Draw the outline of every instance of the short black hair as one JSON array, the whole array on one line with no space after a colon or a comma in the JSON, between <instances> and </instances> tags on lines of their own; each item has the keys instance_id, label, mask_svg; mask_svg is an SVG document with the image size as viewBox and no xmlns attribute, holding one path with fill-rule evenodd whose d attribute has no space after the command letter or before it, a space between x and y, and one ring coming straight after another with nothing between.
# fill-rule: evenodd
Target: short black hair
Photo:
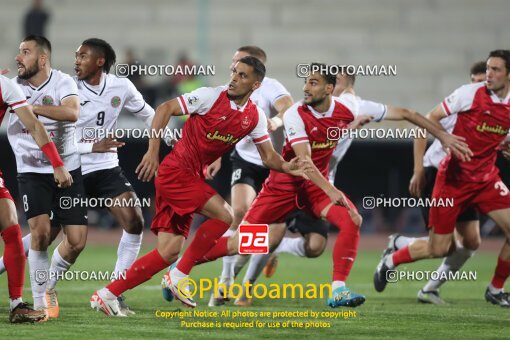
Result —
<instances>
[{"instance_id":1,"label":"short black hair","mask_svg":"<svg viewBox=\"0 0 510 340\"><path fill-rule=\"evenodd\" d=\"M108 74L111 68L115 64L116 60L116 55L114 50L111 45L104 40L97 38L90 38L83 41L82 44L83 45L91 47L94 51L100 55L106 60L103 66L103 70Z\"/></svg>"},{"instance_id":2,"label":"short black hair","mask_svg":"<svg viewBox=\"0 0 510 340\"><path fill-rule=\"evenodd\" d=\"M237 51L242 52L248 53L251 56L255 57L264 63L267 61L267 56L264 50L261 48L257 46L250 45L246 45L241 47L237 49Z\"/></svg>"},{"instance_id":3,"label":"short black hair","mask_svg":"<svg viewBox=\"0 0 510 340\"><path fill-rule=\"evenodd\" d=\"M336 74L328 72L331 68L327 65L323 63L314 62L310 64L310 70L314 71L315 70L319 70L319 72L318 72L321 76L326 82L327 84L331 84L336 87Z\"/></svg>"},{"instance_id":4,"label":"short black hair","mask_svg":"<svg viewBox=\"0 0 510 340\"><path fill-rule=\"evenodd\" d=\"M266 69L263 63L258 58L251 56L247 56L240 59L239 62L246 64L252 67L257 77L258 81L262 82L265 76L266 70Z\"/></svg>"},{"instance_id":5,"label":"short black hair","mask_svg":"<svg viewBox=\"0 0 510 340\"><path fill-rule=\"evenodd\" d=\"M482 73L486 73L486 65L487 65L486 61L478 61L471 66L470 71L470 75L474 75Z\"/></svg>"},{"instance_id":6,"label":"short black hair","mask_svg":"<svg viewBox=\"0 0 510 340\"><path fill-rule=\"evenodd\" d=\"M43 36L37 35L29 35L23 39L23 42L33 41L35 42L37 47L45 52L51 60L51 51L52 49L51 44L49 40Z\"/></svg>"},{"instance_id":7,"label":"short black hair","mask_svg":"<svg viewBox=\"0 0 510 340\"><path fill-rule=\"evenodd\" d=\"M504 60L507 73L507 75L510 71L510 50L506 50L500 49L499 50L495 50L490 52L488 57L487 59L496 57L500 58Z\"/></svg>"}]
</instances>

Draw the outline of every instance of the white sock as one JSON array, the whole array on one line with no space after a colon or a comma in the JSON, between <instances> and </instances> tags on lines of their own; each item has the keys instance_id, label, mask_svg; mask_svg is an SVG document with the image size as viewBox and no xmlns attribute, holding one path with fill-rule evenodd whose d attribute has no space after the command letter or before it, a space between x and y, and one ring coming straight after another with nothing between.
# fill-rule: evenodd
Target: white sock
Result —
<instances>
[{"instance_id":1,"label":"white sock","mask_svg":"<svg viewBox=\"0 0 510 340\"><path fill-rule=\"evenodd\" d=\"M292 254L296 256L304 257L306 256L305 251L305 239L302 237L292 238L288 237L284 237L278 246L273 253L278 254L284 252Z\"/></svg>"},{"instance_id":2,"label":"white sock","mask_svg":"<svg viewBox=\"0 0 510 340\"><path fill-rule=\"evenodd\" d=\"M395 246L397 249L398 250L404 247L409 245L417 240L428 240L429 237L428 236L417 238L400 235L400 236L397 237L395 241Z\"/></svg>"},{"instance_id":3,"label":"white sock","mask_svg":"<svg viewBox=\"0 0 510 340\"><path fill-rule=\"evenodd\" d=\"M252 285L256 281L270 257L271 253L266 254L255 254L251 255L248 267L245 275L243 280L243 284L249 281Z\"/></svg>"},{"instance_id":4,"label":"white sock","mask_svg":"<svg viewBox=\"0 0 510 340\"><path fill-rule=\"evenodd\" d=\"M390 269L394 269L395 267L394 262L393 264L392 254L390 254L390 255L386 257L385 263L388 268Z\"/></svg>"},{"instance_id":5,"label":"white sock","mask_svg":"<svg viewBox=\"0 0 510 340\"><path fill-rule=\"evenodd\" d=\"M345 282L343 281L333 281L332 286L332 291L334 291L339 288L344 287L345 287Z\"/></svg>"},{"instance_id":6,"label":"white sock","mask_svg":"<svg viewBox=\"0 0 510 340\"><path fill-rule=\"evenodd\" d=\"M63 259L60 254L57 247L54 251L52 257L50 268L50 278L47 284L47 289L54 289L56 285L58 279L62 278L65 272L69 269L72 264Z\"/></svg>"},{"instance_id":7,"label":"white sock","mask_svg":"<svg viewBox=\"0 0 510 340\"><path fill-rule=\"evenodd\" d=\"M491 282L488 287L489 291L493 294L498 294L503 292L504 291L503 288L495 288L492 284Z\"/></svg>"},{"instance_id":8,"label":"white sock","mask_svg":"<svg viewBox=\"0 0 510 340\"><path fill-rule=\"evenodd\" d=\"M117 299L117 296L116 296L112 293L106 288L103 288L98 291L98 294L101 298L106 299L113 300Z\"/></svg>"},{"instance_id":9,"label":"white sock","mask_svg":"<svg viewBox=\"0 0 510 340\"><path fill-rule=\"evenodd\" d=\"M119 242L117 254L118 256L114 271L116 277L125 272L133 264L137 257L141 248L143 233L139 234L130 234L123 230L123 233L120 242Z\"/></svg>"},{"instance_id":10,"label":"white sock","mask_svg":"<svg viewBox=\"0 0 510 340\"><path fill-rule=\"evenodd\" d=\"M461 247L457 246L457 249L449 256L445 258L440 266L437 270L440 278L443 276L442 273L457 272L474 253L474 251ZM424 291L437 291L440 287L440 286L447 281L439 279L440 280L429 280L423 288Z\"/></svg>"},{"instance_id":11,"label":"white sock","mask_svg":"<svg viewBox=\"0 0 510 340\"><path fill-rule=\"evenodd\" d=\"M234 277L238 277L237 276L242 269L250 259L252 257L249 255L234 255L235 260L234 265Z\"/></svg>"},{"instance_id":12,"label":"white sock","mask_svg":"<svg viewBox=\"0 0 510 340\"><path fill-rule=\"evenodd\" d=\"M24 250L25 256L28 257L28 253L30 248L31 240L31 235L30 233L23 237L22 239ZM4 273L6 269L5 270L4 260L3 262L3 257L4 256L0 257L0 275Z\"/></svg>"},{"instance_id":13,"label":"white sock","mask_svg":"<svg viewBox=\"0 0 510 340\"><path fill-rule=\"evenodd\" d=\"M48 308L45 297L45 293L49 276L49 268L48 251L38 251L30 249L28 256L28 260L31 286L34 304L34 309Z\"/></svg>"},{"instance_id":14,"label":"white sock","mask_svg":"<svg viewBox=\"0 0 510 340\"><path fill-rule=\"evenodd\" d=\"M20 297L16 299L13 299L15 300L10 299L10 311L11 311L19 304L23 302L22 298Z\"/></svg>"},{"instance_id":15,"label":"white sock","mask_svg":"<svg viewBox=\"0 0 510 340\"><path fill-rule=\"evenodd\" d=\"M233 256L224 256L223 259L223 264L221 276L221 280L226 279L234 278L235 273L234 272L234 268L236 260L236 255L231 255Z\"/></svg>"}]
</instances>

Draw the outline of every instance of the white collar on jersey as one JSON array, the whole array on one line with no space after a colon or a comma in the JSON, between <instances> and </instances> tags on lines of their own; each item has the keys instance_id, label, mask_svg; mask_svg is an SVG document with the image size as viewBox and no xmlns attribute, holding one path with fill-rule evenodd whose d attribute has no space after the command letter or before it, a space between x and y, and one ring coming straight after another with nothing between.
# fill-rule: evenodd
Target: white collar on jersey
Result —
<instances>
[{"instance_id":1,"label":"white collar on jersey","mask_svg":"<svg viewBox=\"0 0 510 340\"><path fill-rule=\"evenodd\" d=\"M500 99L495 93L494 91L490 90L491 98L493 102L498 103L508 104L510 100L510 91L509 91L504 99Z\"/></svg>"},{"instance_id":2,"label":"white collar on jersey","mask_svg":"<svg viewBox=\"0 0 510 340\"><path fill-rule=\"evenodd\" d=\"M312 107L308 105L307 104L308 109L312 112L314 116L318 118L322 118L331 117L333 113L335 105L335 101L334 98L331 98L331 101L329 109L325 112L320 113L320 112L317 111Z\"/></svg>"},{"instance_id":3,"label":"white collar on jersey","mask_svg":"<svg viewBox=\"0 0 510 340\"><path fill-rule=\"evenodd\" d=\"M100 80L98 85L93 85L86 83L83 79L82 81L84 85L87 89L95 94L100 96L103 92L106 84L106 73L102 72Z\"/></svg>"},{"instance_id":4,"label":"white collar on jersey","mask_svg":"<svg viewBox=\"0 0 510 340\"><path fill-rule=\"evenodd\" d=\"M33 90L38 91L45 87L50 81L52 78L53 73L53 69L50 69L50 74L47 80L40 85L39 87L35 88L31 83L27 81L28 84Z\"/></svg>"},{"instance_id":5,"label":"white collar on jersey","mask_svg":"<svg viewBox=\"0 0 510 340\"><path fill-rule=\"evenodd\" d=\"M237 105L234 101L230 100L229 99L230 103L231 109L243 112L249 101L249 100L242 106L241 107L237 106Z\"/></svg>"}]
</instances>

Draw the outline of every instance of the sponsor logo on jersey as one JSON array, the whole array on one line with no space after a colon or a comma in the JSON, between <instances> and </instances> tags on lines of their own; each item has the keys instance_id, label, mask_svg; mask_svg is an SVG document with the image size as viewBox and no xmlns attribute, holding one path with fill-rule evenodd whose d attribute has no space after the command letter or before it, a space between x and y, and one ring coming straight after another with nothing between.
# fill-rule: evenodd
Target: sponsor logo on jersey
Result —
<instances>
[{"instance_id":1,"label":"sponsor logo on jersey","mask_svg":"<svg viewBox=\"0 0 510 340\"><path fill-rule=\"evenodd\" d=\"M289 132L289 136L291 137L295 135L296 134L296 130L292 127L291 126L288 130Z\"/></svg>"},{"instance_id":2,"label":"sponsor logo on jersey","mask_svg":"<svg viewBox=\"0 0 510 340\"><path fill-rule=\"evenodd\" d=\"M189 96L187 99L189 105L193 105L194 104L198 101L198 97L194 96Z\"/></svg>"},{"instance_id":3,"label":"sponsor logo on jersey","mask_svg":"<svg viewBox=\"0 0 510 340\"><path fill-rule=\"evenodd\" d=\"M45 105L53 105L54 103L54 101L52 97L48 95L47 95L42 98L42 104Z\"/></svg>"},{"instance_id":4,"label":"sponsor logo on jersey","mask_svg":"<svg viewBox=\"0 0 510 340\"><path fill-rule=\"evenodd\" d=\"M79 104L82 106L83 106L90 102L90 101L87 100L82 103Z\"/></svg>"},{"instance_id":5,"label":"sponsor logo on jersey","mask_svg":"<svg viewBox=\"0 0 510 340\"><path fill-rule=\"evenodd\" d=\"M249 127L251 120L247 117L249 116L245 116L242 121L241 124L242 129L247 129Z\"/></svg>"},{"instance_id":6,"label":"sponsor logo on jersey","mask_svg":"<svg viewBox=\"0 0 510 340\"><path fill-rule=\"evenodd\" d=\"M510 129L505 129L501 126L499 125L491 126L486 123L488 122L483 122L482 125L478 125L476 126L476 130L480 132L485 132L497 134L502 135L507 135L509 130Z\"/></svg>"},{"instance_id":7,"label":"sponsor logo on jersey","mask_svg":"<svg viewBox=\"0 0 510 340\"><path fill-rule=\"evenodd\" d=\"M215 133L210 132L206 134L207 139L212 140L217 140L223 142L227 144L234 144L238 142L239 140L240 139L235 137L231 134L224 135L220 134L218 130L217 130L213 132Z\"/></svg>"},{"instance_id":8,"label":"sponsor logo on jersey","mask_svg":"<svg viewBox=\"0 0 510 340\"><path fill-rule=\"evenodd\" d=\"M322 142L312 141L311 148L314 149L331 149L336 147L337 141L335 140L328 140L324 142Z\"/></svg>"},{"instance_id":9,"label":"sponsor logo on jersey","mask_svg":"<svg viewBox=\"0 0 510 340\"><path fill-rule=\"evenodd\" d=\"M121 101L120 97L116 96L114 96L111 100L111 104L113 108L116 108L120 106L121 102Z\"/></svg>"}]
</instances>

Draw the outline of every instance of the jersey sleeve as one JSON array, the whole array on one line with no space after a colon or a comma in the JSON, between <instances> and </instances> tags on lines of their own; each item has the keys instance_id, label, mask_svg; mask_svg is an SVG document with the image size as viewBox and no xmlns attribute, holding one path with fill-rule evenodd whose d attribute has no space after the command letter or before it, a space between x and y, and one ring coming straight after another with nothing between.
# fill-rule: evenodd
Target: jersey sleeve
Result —
<instances>
[{"instance_id":1,"label":"jersey sleeve","mask_svg":"<svg viewBox=\"0 0 510 340\"><path fill-rule=\"evenodd\" d=\"M268 97L270 101L272 107L274 107L275 102L282 97L286 96L290 96L290 94L284 86L278 81L274 79L271 79L271 82L267 85L270 85L266 88L265 93Z\"/></svg>"},{"instance_id":2,"label":"jersey sleeve","mask_svg":"<svg viewBox=\"0 0 510 340\"><path fill-rule=\"evenodd\" d=\"M214 88L208 87L203 87L195 90L189 93L184 94L178 97L178 101L182 111L185 114L195 114L204 115L212 106L224 88L225 87L218 87Z\"/></svg>"},{"instance_id":3,"label":"jersey sleeve","mask_svg":"<svg viewBox=\"0 0 510 340\"><path fill-rule=\"evenodd\" d=\"M1 96L4 102L14 110L21 107L28 105L26 98L21 89L14 81L7 78L3 76L0 76L0 80Z\"/></svg>"},{"instance_id":4,"label":"jersey sleeve","mask_svg":"<svg viewBox=\"0 0 510 340\"><path fill-rule=\"evenodd\" d=\"M127 88L128 94L124 106L127 110L140 119L144 122L146 126L151 126L155 113L154 109L150 105L146 103L142 95L136 88L132 82L126 78L124 78L127 84Z\"/></svg>"},{"instance_id":5,"label":"jersey sleeve","mask_svg":"<svg viewBox=\"0 0 510 340\"><path fill-rule=\"evenodd\" d=\"M387 112L387 106L383 104L367 100L360 99L359 102L359 115L370 115L374 117L374 121L379 122L383 120Z\"/></svg>"},{"instance_id":6,"label":"jersey sleeve","mask_svg":"<svg viewBox=\"0 0 510 340\"><path fill-rule=\"evenodd\" d=\"M359 115L359 109L360 105L359 100L356 96L351 93L343 93L338 97L336 97L333 99L345 106L353 115L355 117Z\"/></svg>"},{"instance_id":7,"label":"jersey sleeve","mask_svg":"<svg viewBox=\"0 0 510 340\"><path fill-rule=\"evenodd\" d=\"M283 118L284 122L285 131L290 144L292 146L300 143L309 142L308 136L306 132L304 123L299 114L297 109L300 104L295 104L287 110Z\"/></svg>"},{"instance_id":8,"label":"jersey sleeve","mask_svg":"<svg viewBox=\"0 0 510 340\"><path fill-rule=\"evenodd\" d=\"M471 108L474 100L474 97L479 86L475 86L478 84L470 84L468 85L464 85L457 89L451 94L442 101L441 105L443 110L445 114L449 116L461 112L466 111Z\"/></svg>"},{"instance_id":9,"label":"jersey sleeve","mask_svg":"<svg viewBox=\"0 0 510 340\"><path fill-rule=\"evenodd\" d=\"M258 107L257 106L258 114L258 122L254 129L249 133L249 135L252 139L254 144L259 144L269 140L269 134L267 128L267 118L264 112Z\"/></svg>"},{"instance_id":10,"label":"jersey sleeve","mask_svg":"<svg viewBox=\"0 0 510 340\"><path fill-rule=\"evenodd\" d=\"M78 90L76 82L69 76L65 76L60 82L58 86L58 97L61 103L63 99L65 99L72 96L78 96Z\"/></svg>"}]
</instances>

